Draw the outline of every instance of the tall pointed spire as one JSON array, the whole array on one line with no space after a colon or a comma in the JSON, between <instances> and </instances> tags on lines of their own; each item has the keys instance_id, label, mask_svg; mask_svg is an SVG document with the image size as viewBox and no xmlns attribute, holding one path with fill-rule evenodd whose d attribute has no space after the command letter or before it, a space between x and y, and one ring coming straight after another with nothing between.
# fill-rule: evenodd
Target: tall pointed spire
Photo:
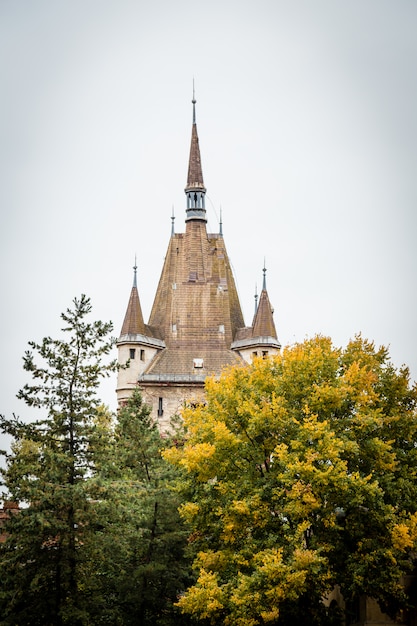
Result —
<instances>
[{"instance_id":1,"label":"tall pointed spire","mask_svg":"<svg viewBox=\"0 0 417 626\"><path fill-rule=\"evenodd\" d=\"M198 135L197 131L195 106L196 102L193 81L193 97L192 101L193 107L193 120L187 182L185 190L187 200L186 221L193 220L202 220L206 223L205 196L206 190L204 185Z\"/></svg>"}]
</instances>

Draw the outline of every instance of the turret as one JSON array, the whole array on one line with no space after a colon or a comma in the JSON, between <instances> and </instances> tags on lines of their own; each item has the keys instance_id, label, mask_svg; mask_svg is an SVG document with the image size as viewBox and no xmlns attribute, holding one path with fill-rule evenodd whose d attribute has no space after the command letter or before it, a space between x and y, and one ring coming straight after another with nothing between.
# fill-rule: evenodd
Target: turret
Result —
<instances>
[{"instance_id":1,"label":"turret","mask_svg":"<svg viewBox=\"0 0 417 626\"><path fill-rule=\"evenodd\" d=\"M264 262L263 275L263 284L261 293L259 297L259 303L257 293L255 296L255 312L252 327L240 329L235 340L232 345L233 349L238 351L245 361L250 362L256 357L260 356L265 357L279 352L281 345L277 337L273 315L273 309L270 303L266 285L266 268Z\"/></svg>"},{"instance_id":2,"label":"turret","mask_svg":"<svg viewBox=\"0 0 417 626\"><path fill-rule=\"evenodd\" d=\"M117 341L118 355L118 362L121 366L118 372L117 389L118 403L125 401L130 395L132 390L137 386L139 377L159 351L166 346L161 339L154 337L151 328L144 324L137 284L137 267L135 259L133 284L120 336Z\"/></svg>"}]
</instances>

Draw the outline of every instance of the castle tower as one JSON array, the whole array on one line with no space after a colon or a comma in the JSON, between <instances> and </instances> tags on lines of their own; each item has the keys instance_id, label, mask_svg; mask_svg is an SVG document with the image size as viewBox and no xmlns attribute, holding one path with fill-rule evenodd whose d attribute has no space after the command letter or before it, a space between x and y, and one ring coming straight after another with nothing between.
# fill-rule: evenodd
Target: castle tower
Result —
<instances>
[{"instance_id":1,"label":"castle tower","mask_svg":"<svg viewBox=\"0 0 417 626\"><path fill-rule=\"evenodd\" d=\"M204 381L207 376L220 374L224 366L249 362L257 351L260 355L279 351L280 345L277 338L264 277L264 284L252 327L245 328L237 291L222 233L222 225L218 234L207 233L204 183L196 121L195 100L193 96L193 118L187 182L185 189L186 201L185 233L175 233L173 228L148 324L144 324L136 281L136 263L134 270L134 281L120 337L117 343L119 363L124 364L129 359L129 367L119 370L117 390L118 401L123 402L137 384L141 388L145 401L152 405L152 413L163 429L168 428L171 416L178 412L186 400L198 402L204 398Z\"/></svg>"},{"instance_id":2,"label":"castle tower","mask_svg":"<svg viewBox=\"0 0 417 626\"><path fill-rule=\"evenodd\" d=\"M144 324L140 301L137 286L137 268L135 260L133 284L120 336L117 342L118 352L118 362L122 365L128 363L128 367L120 369L118 373L117 392L118 403L124 402L131 394L132 390L138 385L138 380L158 352L166 347L164 341L152 335L156 334L149 326Z\"/></svg>"},{"instance_id":3,"label":"castle tower","mask_svg":"<svg viewBox=\"0 0 417 626\"><path fill-rule=\"evenodd\" d=\"M257 294L255 297L256 306L252 327L239 329L236 335L235 340L232 344L232 349L237 350L245 361L249 363L256 357L264 357L278 353L281 347L277 337L273 315L273 310L269 300L266 284L266 269L264 265L263 272L263 285L259 300Z\"/></svg>"}]
</instances>

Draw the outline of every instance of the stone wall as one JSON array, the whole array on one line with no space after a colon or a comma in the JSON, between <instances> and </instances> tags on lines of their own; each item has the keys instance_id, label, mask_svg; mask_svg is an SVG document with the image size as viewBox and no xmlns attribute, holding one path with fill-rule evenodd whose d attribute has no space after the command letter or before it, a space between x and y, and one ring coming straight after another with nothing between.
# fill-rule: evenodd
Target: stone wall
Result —
<instances>
[{"instance_id":1,"label":"stone wall","mask_svg":"<svg viewBox=\"0 0 417 626\"><path fill-rule=\"evenodd\" d=\"M168 385L144 383L140 387L144 401L152 407L151 417L159 424L160 432L167 432L171 430L171 417L180 413L185 403L200 403L205 401L204 385Z\"/></svg>"}]
</instances>

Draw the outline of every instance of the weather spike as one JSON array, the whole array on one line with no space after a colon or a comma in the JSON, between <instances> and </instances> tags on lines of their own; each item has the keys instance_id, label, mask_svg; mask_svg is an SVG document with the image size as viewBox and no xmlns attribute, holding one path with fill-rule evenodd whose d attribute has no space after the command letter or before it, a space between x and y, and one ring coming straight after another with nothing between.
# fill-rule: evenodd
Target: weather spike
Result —
<instances>
[{"instance_id":1,"label":"weather spike","mask_svg":"<svg viewBox=\"0 0 417 626\"><path fill-rule=\"evenodd\" d=\"M171 232L171 236L174 236L175 232L174 225L175 219L174 210L174 206L172 206L172 214L171 219L172 223Z\"/></svg>"},{"instance_id":2,"label":"weather spike","mask_svg":"<svg viewBox=\"0 0 417 626\"><path fill-rule=\"evenodd\" d=\"M266 290L266 271L267 271L266 267L265 258L264 259L263 276L263 290Z\"/></svg>"},{"instance_id":3,"label":"weather spike","mask_svg":"<svg viewBox=\"0 0 417 626\"><path fill-rule=\"evenodd\" d=\"M220 206L220 213L219 230L219 234L222 238L223 234L223 232L222 225L223 227L222 218L222 209Z\"/></svg>"},{"instance_id":4,"label":"weather spike","mask_svg":"<svg viewBox=\"0 0 417 626\"><path fill-rule=\"evenodd\" d=\"M193 78L193 97L192 101L193 107L193 124L196 124L196 117L195 106L196 102L195 95L195 89L194 76Z\"/></svg>"},{"instance_id":5,"label":"weather spike","mask_svg":"<svg viewBox=\"0 0 417 626\"><path fill-rule=\"evenodd\" d=\"M134 270L134 278L133 287L137 288L137 257L135 253L135 263L133 268Z\"/></svg>"},{"instance_id":6,"label":"weather spike","mask_svg":"<svg viewBox=\"0 0 417 626\"><path fill-rule=\"evenodd\" d=\"M255 314L256 316L258 305L258 297L257 288L257 284L255 284L255 296L254 294L255 302Z\"/></svg>"}]
</instances>

